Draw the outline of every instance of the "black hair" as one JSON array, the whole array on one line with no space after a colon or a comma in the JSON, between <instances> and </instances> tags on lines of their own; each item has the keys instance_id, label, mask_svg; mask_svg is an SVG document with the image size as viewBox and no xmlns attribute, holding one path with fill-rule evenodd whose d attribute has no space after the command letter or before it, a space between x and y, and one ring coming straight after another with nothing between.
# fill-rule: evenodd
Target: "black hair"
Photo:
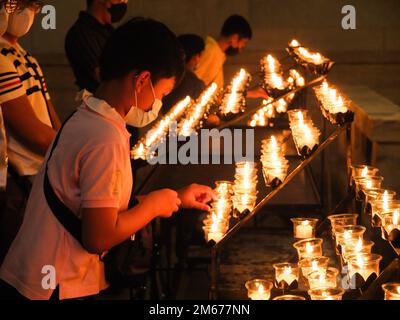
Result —
<instances>
[{"instance_id":1,"label":"black hair","mask_svg":"<svg viewBox=\"0 0 400 320\"><path fill-rule=\"evenodd\" d=\"M94 2L96 0L86 0L87 6L87 8L90 8Z\"/></svg>"},{"instance_id":2,"label":"black hair","mask_svg":"<svg viewBox=\"0 0 400 320\"><path fill-rule=\"evenodd\" d=\"M181 79L185 71L184 54L175 34L162 23L148 18L137 17L130 20L116 29L106 43L100 59L100 75L102 80L108 81L122 78L134 70L138 72L149 71L154 82L162 78L168 78L175 77L178 84Z\"/></svg>"},{"instance_id":3,"label":"black hair","mask_svg":"<svg viewBox=\"0 0 400 320\"><path fill-rule=\"evenodd\" d=\"M194 34L184 34L179 36L178 35L178 40L180 43L185 53L185 59L186 63L190 61L193 57L203 52L205 48L205 43L202 37L199 36Z\"/></svg>"},{"instance_id":4,"label":"black hair","mask_svg":"<svg viewBox=\"0 0 400 320\"><path fill-rule=\"evenodd\" d=\"M225 37L232 36L230 35L238 34L240 38L252 39L252 30L250 25L247 20L243 17L239 15L232 15L226 19L221 30L221 35Z\"/></svg>"}]
</instances>

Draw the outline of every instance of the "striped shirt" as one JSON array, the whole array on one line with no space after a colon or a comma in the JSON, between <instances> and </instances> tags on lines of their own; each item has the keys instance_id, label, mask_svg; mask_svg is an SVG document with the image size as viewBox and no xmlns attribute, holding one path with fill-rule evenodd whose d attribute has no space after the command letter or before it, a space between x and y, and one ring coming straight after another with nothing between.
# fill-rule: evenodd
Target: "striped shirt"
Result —
<instances>
[{"instance_id":1,"label":"striped shirt","mask_svg":"<svg viewBox=\"0 0 400 320\"><path fill-rule=\"evenodd\" d=\"M12 45L3 38L0 38L0 105L25 95L27 96L35 114L40 121L52 128L52 125L48 108L47 102L50 98L47 89L42 71L36 59L27 52L18 44ZM7 130L8 150L9 161L21 176L34 175L38 172L43 161L43 156L35 153L17 139L11 130Z\"/></svg>"}]
</instances>

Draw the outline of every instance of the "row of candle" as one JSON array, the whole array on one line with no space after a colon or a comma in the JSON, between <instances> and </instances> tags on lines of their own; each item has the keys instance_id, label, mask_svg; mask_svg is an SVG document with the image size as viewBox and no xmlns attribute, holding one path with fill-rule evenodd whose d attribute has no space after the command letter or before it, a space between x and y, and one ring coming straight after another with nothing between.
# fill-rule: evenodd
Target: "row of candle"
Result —
<instances>
[{"instance_id":1,"label":"row of candle","mask_svg":"<svg viewBox=\"0 0 400 320\"><path fill-rule=\"evenodd\" d=\"M289 48L302 60L308 63L311 63L315 65L320 65L323 63L328 59L319 53L315 52L312 52L308 49L300 45L300 44L297 40L293 39L289 44Z\"/></svg>"},{"instance_id":2,"label":"row of candle","mask_svg":"<svg viewBox=\"0 0 400 320\"><path fill-rule=\"evenodd\" d=\"M236 163L235 175L235 179L233 187L233 194L232 198L233 206L235 210L235 217L241 215L247 211L251 212L254 208L256 204L257 196L257 184L258 180L257 175L257 164L254 162L247 161L244 161Z\"/></svg>"},{"instance_id":3,"label":"row of candle","mask_svg":"<svg viewBox=\"0 0 400 320\"><path fill-rule=\"evenodd\" d=\"M262 58L260 63L261 65L261 71L263 79L263 83L264 87L270 96L275 98L280 95L290 90L290 86L294 82L290 83L283 78L283 74L281 70L281 65L277 59L270 54Z\"/></svg>"},{"instance_id":4,"label":"row of candle","mask_svg":"<svg viewBox=\"0 0 400 320\"><path fill-rule=\"evenodd\" d=\"M333 65L333 62L332 62L321 54L317 52L313 52L305 47L300 45L300 43L296 40L292 40L289 44L287 50L295 59L299 64L308 69L313 73L318 74L327 74L330 69Z\"/></svg>"},{"instance_id":5,"label":"row of candle","mask_svg":"<svg viewBox=\"0 0 400 320\"><path fill-rule=\"evenodd\" d=\"M334 124L342 124L352 122L354 118L354 114L349 108L349 101L342 96L336 88L331 85L325 80L322 85L314 88L314 91L322 112L325 117Z\"/></svg>"},{"instance_id":6,"label":"row of candle","mask_svg":"<svg viewBox=\"0 0 400 320\"><path fill-rule=\"evenodd\" d=\"M202 119L206 116L210 109L212 104L216 98L218 93L218 87L216 83L212 83L205 91L196 102L196 103L191 105L188 111L178 125L178 135L188 137L193 133L195 133L196 129L202 125Z\"/></svg>"},{"instance_id":7,"label":"row of candle","mask_svg":"<svg viewBox=\"0 0 400 320\"><path fill-rule=\"evenodd\" d=\"M285 179L287 175L289 167L289 161L285 157L285 151L284 146L282 142L278 142L274 135L262 141L261 159L262 166L262 170L265 182L268 187L275 188L279 186Z\"/></svg>"},{"instance_id":8,"label":"row of candle","mask_svg":"<svg viewBox=\"0 0 400 320\"><path fill-rule=\"evenodd\" d=\"M371 214L371 224L375 227L381 227L382 233L382 238L389 241L398 254L400 254L400 200L395 199L397 193L395 191L382 188L382 185L384 178L379 175L379 169L371 166L361 165L351 166L352 172L352 177L351 181L355 188L356 194L356 199L362 203L364 214L368 215Z\"/></svg>"},{"instance_id":9,"label":"row of candle","mask_svg":"<svg viewBox=\"0 0 400 320\"><path fill-rule=\"evenodd\" d=\"M161 140L165 138L169 131L171 125L179 120L179 119L188 109L192 103L192 99L188 96L182 100L175 105L162 119L155 124L151 130L147 133L146 137L142 138L131 150L131 158L135 160L140 159L145 160L148 158L149 148L152 145L156 142Z\"/></svg>"},{"instance_id":10,"label":"row of candle","mask_svg":"<svg viewBox=\"0 0 400 320\"><path fill-rule=\"evenodd\" d=\"M318 128L314 126L313 122L309 116L307 110L301 109L294 110L288 111L289 120L293 138L298 152L300 156L307 157L318 147L319 143L320 132Z\"/></svg>"},{"instance_id":11,"label":"row of candle","mask_svg":"<svg viewBox=\"0 0 400 320\"><path fill-rule=\"evenodd\" d=\"M246 70L242 68L239 72L234 78L231 83L228 87L224 95L220 108L220 112L222 115L235 114L242 112L245 107L246 103L246 91L249 85L251 80L251 76Z\"/></svg>"},{"instance_id":12,"label":"row of candle","mask_svg":"<svg viewBox=\"0 0 400 320\"><path fill-rule=\"evenodd\" d=\"M231 217L232 209L232 202L233 186L232 182L228 181L218 181L214 184L216 184L215 193L216 197L211 204L211 209L205 220L203 221L204 225L203 229L205 234L205 238L207 242L212 241L212 240L217 243L220 241L229 228L229 222Z\"/></svg>"},{"instance_id":13,"label":"row of candle","mask_svg":"<svg viewBox=\"0 0 400 320\"><path fill-rule=\"evenodd\" d=\"M337 282L338 270L334 268L329 267L329 258L323 256L322 247L323 240L318 238L309 238L297 242L293 245L297 250L299 261L298 263L291 263L287 262L272 264L275 271L275 277L274 284L266 280L255 279L246 283L249 298L255 300L268 300L270 297L270 292L273 286L284 291L287 290L294 290L298 288L301 279L304 283L312 300L341 300L344 290L337 287ZM297 297L300 300L304 300L304 298Z\"/></svg>"},{"instance_id":14,"label":"row of candle","mask_svg":"<svg viewBox=\"0 0 400 320\"><path fill-rule=\"evenodd\" d=\"M252 127L257 127L255 126L264 127L268 126L272 127L274 126L273 119L278 115L286 113L289 105L295 97L295 93L293 93L276 101L273 99L268 100L264 99L260 108L252 116L248 124Z\"/></svg>"}]
</instances>

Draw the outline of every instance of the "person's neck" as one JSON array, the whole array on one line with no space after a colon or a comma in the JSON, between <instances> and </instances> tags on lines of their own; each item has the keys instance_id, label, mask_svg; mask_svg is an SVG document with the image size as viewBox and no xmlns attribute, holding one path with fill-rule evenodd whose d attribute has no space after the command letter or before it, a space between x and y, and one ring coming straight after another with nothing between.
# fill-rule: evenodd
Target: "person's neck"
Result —
<instances>
[{"instance_id":1,"label":"person's neck","mask_svg":"<svg viewBox=\"0 0 400 320\"><path fill-rule=\"evenodd\" d=\"M89 14L96 19L99 23L103 25L107 24L107 22L104 18L104 9L99 7L100 6L93 5L93 6L87 9L87 13Z\"/></svg>"},{"instance_id":2,"label":"person's neck","mask_svg":"<svg viewBox=\"0 0 400 320\"><path fill-rule=\"evenodd\" d=\"M102 82L94 95L97 98L105 101L112 107L120 114L123 119L127 115L126 107L129 103L125 102L123 97L121 95L121 85L114 81L109 82Z\"/></svg>"},{"instance_id":3,"label":"person's neck","mask_svg":"<svg viewBox=\"0 0 400 320\"><path fill-rule=\"evenodd\" d=\"M17 44L18 38L6 32L2 37L6 40L13 45Z\"/></svg>"},{"instance_id":4,"label":"person's neck","mask_svg":"<svg viewBox=\"0 0 400 320\"><path fill-rule=\"evenodd\" d=\"M223 52L224 52L229 48L230 44L230 40L228 38L221 36L218 40L217 42Z\"/></svg>"}]
</instances>

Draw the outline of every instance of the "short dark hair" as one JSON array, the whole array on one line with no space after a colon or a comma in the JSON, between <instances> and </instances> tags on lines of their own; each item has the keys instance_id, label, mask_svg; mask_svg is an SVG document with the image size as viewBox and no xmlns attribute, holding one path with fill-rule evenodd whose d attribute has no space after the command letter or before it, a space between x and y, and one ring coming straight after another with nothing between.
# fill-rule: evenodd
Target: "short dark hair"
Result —
<instances>
[{"instance_id":1,"label":"short dark hair","mask_svg":"<svg viewBox=\"0 0 400 320\"><path fill-rule=\"evenodd\" d=\"M179 36L178 35L178 40L180 43L185 53L185 59L186 63L190 61L193 57L203 52L205 48L205 43L202 37L199 36L194 34L184 34Z\"/></svg>"},{"instance_id":2,"label":"short dark hair","mask_svg":"<svg viewBox=\"0 0 400 320\"><path fill-rule=\"evenodd\" d=\"M87 8L90 8L94 2L96 0L86 0Z\"/></svg>"},{"instance_id":3,"label":"short dark hair","mask_svg":"<svg viewBox=\"0 0 400 320\"><path fill-rule=\"evenodd\" d=\"M227 37L236 34L238 34L240 38L252 39L252 30L250 25L247 20L243 17L239 15L232 15L226 19L221 30L221 35Z\"/></svg>"},{"instance_id":4,"label":"short dark hair","mask_svg":"<svg viewBox=\"0 0 400 320\"><path fill-rule=\"evenodd\" d=\"M137 17L130 20L116 29L106 43L100 59L100 75L102 80L107 81L122 78L134 70L138 72L147 71L151 72L152 80L155 82L162 78L170 78L175 77L177 84L181 79L185 70L184 53L175 34L162 23L148 18Z\"/></svg>"}]
</instances>

